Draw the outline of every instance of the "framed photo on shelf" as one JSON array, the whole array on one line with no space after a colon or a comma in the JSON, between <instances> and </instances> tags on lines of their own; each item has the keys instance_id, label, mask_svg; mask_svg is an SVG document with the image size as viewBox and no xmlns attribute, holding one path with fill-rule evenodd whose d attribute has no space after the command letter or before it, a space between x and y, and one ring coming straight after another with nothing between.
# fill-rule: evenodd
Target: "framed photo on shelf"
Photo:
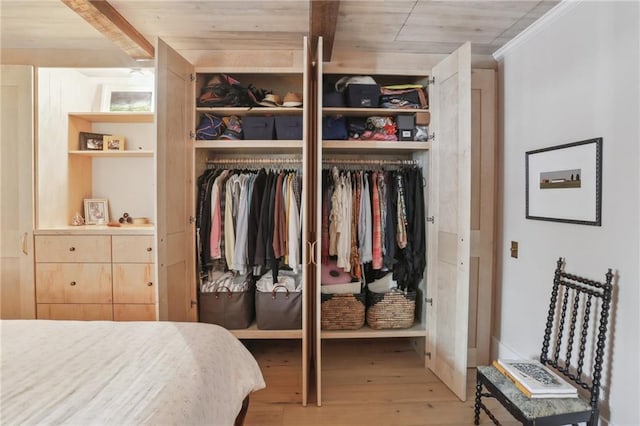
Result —
<instances>
[{"instance_id":1,"label":"framed photo on shelf","mask_svg":"<svg viewBox=\"0 0 640 426\"><path fill-rule=\"evenodd\" d=\"M79 142L80 150L103 150L104 137L109 135L86 132L79 132Z\"/></svg>"},{"instance_id":2,"label":"framed photo on shelf","mask_svg":"<svg viewBox=\"0 0 640 426\"><path fill-rule=\"evenodd\" d=\"M125 150L125 137L117 135L105 135L103 142L103 146L104 150Z\"/></svg>"},{"instance_id":3,"label":"framed photo on shelf","mask_svg":"<svg viewBox=\"0 0 640 426\"><path fill-rule=\"evenodd\" d=\"M101 110L105 112L116 112L120 111L127 112L153 112L153 88L144 86L118 86L102 85L102 91Z\"/></svg>"},{"instance_id":4,"label":"framed photo on shelf","mask_svg":"<svg viewBox=\"0 0 640 426\"><path fill-rule=\"evenodd\" d=\"M108 199L84 199L85 224L100 224L105 225L109 222L108 205Z\"/></svg>"},{"instance_id":5,"label":"framed photo on shelf","mask_svg":"<svg viewBox=\"0 0 640 426\"><path fill-rule=\"evenodd\" d=\"M601 226L602 181L602 138L585 140L526 152L526 218L531 219L590 225Z\"/></svg>"}]
</instances>

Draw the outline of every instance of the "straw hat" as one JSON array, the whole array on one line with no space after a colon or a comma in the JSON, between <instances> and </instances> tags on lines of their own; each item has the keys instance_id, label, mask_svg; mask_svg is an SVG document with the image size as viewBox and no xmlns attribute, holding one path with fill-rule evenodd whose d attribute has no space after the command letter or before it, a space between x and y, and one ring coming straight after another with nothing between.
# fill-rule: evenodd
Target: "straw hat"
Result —
<instances>
[{"instance_id":1,"label":"straw hat","mask_svg":"<svg viewBox=\"0 0 640 426\"><path fill-rule=\"evenodd\" d=\"M267 107L278 107L282 105L282 101L280 97L280 96L273 94L267 94L263 100L259 102L259 105Z\"/></svg>"},{"instance_id":2,"label":"straw hat","mask_svg":"<svg viewBox=\"0 0 640 426\"><path fill-rule=\"evenodd\" d=\"M298 93L289 92L285 95L284 100L282 105L285 107L299 107L303 105L303 101L302 94Z\"/></svg>"}]
</instances>

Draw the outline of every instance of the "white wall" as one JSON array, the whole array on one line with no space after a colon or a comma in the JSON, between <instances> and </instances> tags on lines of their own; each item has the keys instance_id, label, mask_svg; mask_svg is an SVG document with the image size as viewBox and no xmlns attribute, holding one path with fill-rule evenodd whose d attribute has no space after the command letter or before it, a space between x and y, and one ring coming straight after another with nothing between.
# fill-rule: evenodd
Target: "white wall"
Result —
<instances>
[{"instance_id":1,"label":"white wall","mask_svg":"<svg viewBox=\"0 0 640 426\"><path fill-rule=\"evenodd\" d=\"M503 146L501 156L502 228L499 236L498 291L494 336L501 356L539 357L555 264L558 257L566 257L566 270L602 280L608 267L617 274L602 392L602 416L615 426L640 425L640 354L638 341L640 336L640 239L639 235L640 183L640 131L639 2L596 2L586 1L558 7L555 19L550 19L500 53ZM602 223L600 227L525 219L525 151L588 139L603 136L603 170ZM519 242L519 259L510 258L508 247L512 240Z\"/></svg>"}]
</instances>

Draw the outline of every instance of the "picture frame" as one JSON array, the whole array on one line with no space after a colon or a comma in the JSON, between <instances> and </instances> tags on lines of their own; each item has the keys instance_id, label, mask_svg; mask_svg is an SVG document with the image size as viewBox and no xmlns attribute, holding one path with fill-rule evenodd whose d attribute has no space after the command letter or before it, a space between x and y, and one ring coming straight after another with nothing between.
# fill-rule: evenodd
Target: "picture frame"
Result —
<instances>
[{"instance_id":1,"label":"picture frame","mask_svg":"<svg viewBox=\"0 0 640 426\"><path fill-rule=\"evenodd\" d=\"M105 135L103 141L103 149L106 151L118 150L122 151L125 150L125 137L120 135Z\"/></svg>"},{"instance_id":2,"label":"picture frame","mask_svg":"<svg viewBox=\"0 0 640 426\"><path fill-rule=\"evenodd\" d=\"M105 225L109 222L108 201L107 199L84 199L85 224L91 225L92 224Z\"/></svg>"},{"instance_id":3,"label":"picture frame","mask_svg":"<svg viewBox=\"0 0 640 426\"><path fill-rule=\"evenodd\" d=\"M109 135L87 132L79 132L79 142L80 150L103 150L104 144L104 137Z\"/></svg>"},{"instance_id":4,"label":"picture frame","mask_svg":"<svg viewBox=\"0 0 640 426\"><path fill-rule=\"evenodd\" d=\"M144 86L118 85L120 86L103 85L102 89L101 104L101 110L104 112L152 112L154 108L154 99L153 88Z\"/></svg>"},{"instance_id":5,"label":"picture frame","mask_svg":"<svg viewBox=\"0 0 640 426\"><path fill-rule=\"evenodd\" d=\"M526 218L531 219L597 226L601 226L602 194L602 147L603 139L600 137L566 144L528 151L525 158L526 192Z\"/></svg>"}]
</instances>

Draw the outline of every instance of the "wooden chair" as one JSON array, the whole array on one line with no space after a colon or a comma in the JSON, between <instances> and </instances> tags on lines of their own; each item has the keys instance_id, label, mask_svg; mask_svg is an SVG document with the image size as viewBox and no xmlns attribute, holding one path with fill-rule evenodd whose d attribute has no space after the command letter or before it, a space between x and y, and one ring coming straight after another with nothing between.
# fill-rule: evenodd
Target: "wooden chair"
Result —
<instances>
[{"instance_id":1,"label":"wooden chair","mask_svg":"<svg viewBox=\"0 0 640 426\"><path fill-rule=\"evenodd\" d=\"M474 416L474 424L479 425L480 409L484 410L495 425L501 424L482 402L482 397L496 398L514 417L524 425L562 425L586 422L590 426L597 426L599 416L598 404L600 383L612 290L612 281L613 275L610 268L606 274L606 282L602 283L563 272L563 261L561 257L557 262L546 326L540 358L540 362L563 376L587 392L590 398L558 398L531 399L526 396L508 379L493 366L478 366ZM585 361L592 365L590 379L584 375ZM599 320L599 325L594 324Z\"/></svg>"}]
</instances>

